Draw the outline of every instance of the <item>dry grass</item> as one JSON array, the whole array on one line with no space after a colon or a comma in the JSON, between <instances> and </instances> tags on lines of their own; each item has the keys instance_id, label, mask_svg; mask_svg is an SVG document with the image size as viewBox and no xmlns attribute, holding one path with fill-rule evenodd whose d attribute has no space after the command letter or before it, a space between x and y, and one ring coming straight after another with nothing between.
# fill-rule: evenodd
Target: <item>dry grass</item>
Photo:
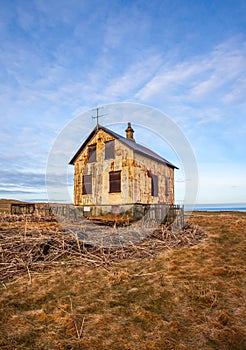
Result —
<instances>
[{"instance_id":1,"label":"dry grass","mask_svg":"<svg viewBox=\"0 0 246 350\"><path fill-rule=\"evenodd\" d=\"M140 259L153 257L161 251L168 249L194 245L207 235L195 225L186 224L180 231L172 231L168 226L161 226L157 230L155 225L149 225L146 238L146 231L141 235L142 225L138 226L123 228L99 227L86 220L73 223L64 221L62 225L57 223L54 218L40 217L36 215L20 216L22 215L2 215L0 218L2 221L2 227L0 230L0 264L1 268L0 275L0 282L4 283L23 273L27 273L31 284L32 278L32 273L52 268L58 265L80 266L81 264L91 266L108 268L114 262L126 259ZM103 247L101 245L103 238L107 245ZM82 236L80 235L88 237L84 240L78 238ZM99 244L96 246L91 244L91 241ZM125 241L128 245L122 245Z\"/></svg>"},{"instance_id":2,"label":"dry grass","mask_svg":"<svg viewBox=\"0 0 246 350\"><path fill-rule=\"evenodd\" d=\"M242 350L246 348L245 338L245 249L244 240L246 217L245 213L195 213L190 219L191 226L187 226L185 235L173 235L163 230L156 231L152 237L137 245L123 249L93 250L82 248L80 251L75 238L60 231L57 223L13 222L1 222L2 261L8 263L9 275L6 271L6 266L2 265L0 332L0 349L164 349L169 350L196 349ZM48 237L53 240L49 254L45 254L39 244L47 241ZM202 235L203 229L207 234L207 238ZM29 254L31 241L33 251ZM37 256L43 260L34 261ZM90 257L91 263L85 260ZM23 260L22 266L18 258Z\"/></svg>"}]
</instances>

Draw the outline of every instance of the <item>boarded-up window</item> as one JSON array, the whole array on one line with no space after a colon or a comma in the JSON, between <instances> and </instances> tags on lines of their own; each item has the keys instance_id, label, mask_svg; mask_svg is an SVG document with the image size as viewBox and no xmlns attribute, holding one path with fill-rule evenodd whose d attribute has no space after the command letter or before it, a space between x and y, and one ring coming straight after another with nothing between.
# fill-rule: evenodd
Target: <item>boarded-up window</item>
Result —
<instances>
[{"instance_id":1,"label":"boarded-up window","mask_svg":"<svg viewBox=\"0 0 246 350\"><path fill-rule=\"evenodd\" d=\"M153 174L152 175L152 182L151 180L152 187L151 185L152 196L156 196L157 198L158 194L158 176Z\"/></svg>"},{"instance_id":2,"label":"boarded-up window","mask_svg":"<svg viewBox=\"0 0 246 350\"><path fill-rule=\"evenodd\" d=\"M109 173L109 191L110 193L117 192L121 192L121 171L114 171Z\"/></svg>"},{"instance_id":3,"label":"boarded-up window","mask_svg":"<svg viewBox=\"0 0 246 350\"><path fill-rule=\"evenodd\" d=\"M165 180L165 194L167 198L169 195L169 177L166 177Z\"/></svg>"},{"instance_id":4,"label":"boarded-up window","mask_svg":"<svg viewBox=\"0 0 246 350\"><path fill-rule=\"evenodd\" d=\"M96 145L91 145L89 146L88 147L88 162L96 162Z\"/></svg>"},{"instance_id":5,"label":"boarded-up window","mask_svg":"<svg viewBox=\"0 0 246 350\"><path fill-rule=\"evenodd\" d=\"M82 194L92 194L92 175L83 175L82 186Z\"/></svg>"},{"instance_id":6,"label":"boarded-up window","mask_svg":"<svg viewBox=\"0 0 246 350\"><path fill-rule=\"evenodd\" d=\"M114 140L110 140L110 141L105 142L105 159L112 159L114 158L115 144Z\"/></svg>"}]
</instances>

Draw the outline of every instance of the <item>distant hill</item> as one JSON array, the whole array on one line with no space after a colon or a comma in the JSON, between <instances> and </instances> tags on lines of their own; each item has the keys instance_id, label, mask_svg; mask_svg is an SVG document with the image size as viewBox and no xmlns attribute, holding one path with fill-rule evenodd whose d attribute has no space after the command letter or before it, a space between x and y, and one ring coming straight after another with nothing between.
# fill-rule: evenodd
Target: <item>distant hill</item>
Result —
<instances>
[{"instance_id":1,"label":"distant hill","mask_svg":"<svg viewBox=\"0 0 246 350\"><path fill-rule=\"evenodd\" d=\"M29 202L26 202L14 199L7 199L1 198L0 200L0 204L24 204Z\"/></svg>"}]
</instances>

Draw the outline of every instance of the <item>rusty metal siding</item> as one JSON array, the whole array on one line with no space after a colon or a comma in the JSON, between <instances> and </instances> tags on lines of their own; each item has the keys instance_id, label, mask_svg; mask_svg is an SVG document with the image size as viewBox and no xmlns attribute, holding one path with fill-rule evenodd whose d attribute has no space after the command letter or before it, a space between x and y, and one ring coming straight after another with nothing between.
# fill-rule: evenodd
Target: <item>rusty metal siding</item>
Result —
<instances>
[{"instance_id":1,"label":"rusty metal siding","mask_svg":"<svg viewBox=\"0 0 246 350\"><path fill-rule=\"evenodd\" d=\"M150 204L165 203L174 204L174 169L164 164L157 162L135 152L134 158L135 162L135 173L134 182L135 196L135 202L146 203ZM151 177L148 177L148 172L158 176L158 196L154 198L151 194ZM166 196L166 178L169 178L168 185L168 196Z\"/></svg>"},{"instance_id":2,"label":"rusty metal siding","mask_svg":"<svg viewBox=\"0 0 246 350\"><path fill-rule=\"evenodd\" d=\"M81 153L75 162L74 185L74 201L75 205L83 205L118 204L120 203L125 204L129 203L129 196L132 192L130 188L132 185L132 178L129 178L129 174L131 174L132 170L129 171L129 158L133 159L133 151L119 141L115 140L115 155L114 159L105 159L105 142L115 139L113 137L102 130L99 130L97 134L92 138L88 144L88 146L96 143L97 147L96 162L88 163L88 147ZM109 171L118 171L121 171L121 193L109 193ZM82 195L82 176L92 174L92 182L93 194Z\"/></svg>"},{"instance_id":3,"label":"rusty metal siding","mask_svg":"<svg viewBox=\"0 0 246 350\"><path fill-rule=\"evenodd\" d=\"M92 139L88 143L87 147L83 151L77 158L74 164L74 201L75 205L112 205L136 203L138 202L147 204L156 203L174 203L174 190L173 186L174 174L174 169L162 163L153 160L135 152L125 144L119 140L115 139L115 155L114 159L105 159L105 142L114 140L114 137L103 130L99 129ZM109 193L109 171L121 171L121 192L115 193ZM92 194L82 195L82 176L92 174ZM158 176L158 197L151 196L151 177L147 176L149 171ZM88 145L97 144L96 162L88 163ZM165 179L170 177L169 183L168 196L166 196Z\"/></svg>"}]
</instances>

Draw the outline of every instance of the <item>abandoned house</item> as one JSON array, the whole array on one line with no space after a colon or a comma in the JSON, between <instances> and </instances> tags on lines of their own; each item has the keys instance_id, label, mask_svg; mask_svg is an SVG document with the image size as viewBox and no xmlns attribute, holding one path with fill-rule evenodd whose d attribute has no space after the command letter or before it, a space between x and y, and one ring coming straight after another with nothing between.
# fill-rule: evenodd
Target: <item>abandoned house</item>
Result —
<instances>
[{"instance_id":1,"label":"abandoned house","mask_svg":"<svg viewBox=\"0 0 246 350\"><path fill-rule=\"evenodd\" d=\"M133 205L166 204L170 205L174 204L174 170L177 167L165 159L148 148L136 142L134 138L134 130L129 122L126 131L126 137L121 136L105 127L97 125L87 138L70 161L70 164L74 165L74 205L80 206L89 211L91 207L101 207L105 206L113 208L124 205Z\"/></svg>"}]
</instances>

